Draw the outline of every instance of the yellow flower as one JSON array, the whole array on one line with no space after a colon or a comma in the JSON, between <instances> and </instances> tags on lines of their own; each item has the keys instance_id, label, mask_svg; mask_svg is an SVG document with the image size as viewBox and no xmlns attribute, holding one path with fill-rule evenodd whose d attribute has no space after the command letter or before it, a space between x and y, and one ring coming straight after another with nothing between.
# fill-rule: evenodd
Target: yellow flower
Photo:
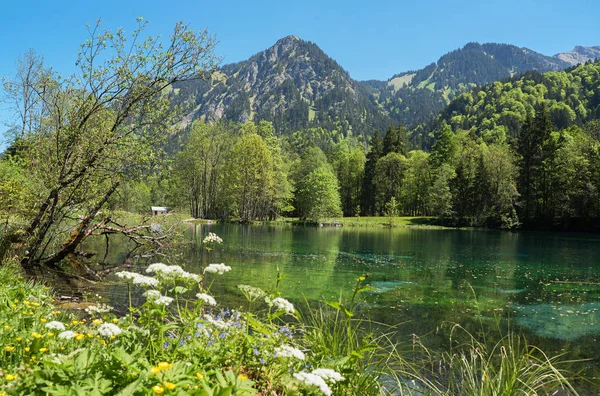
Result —
<instances>
[{"instance_id":1,"label":"yellow flower","mask_svg":"<svg viewBox=\"0 0 600 396\"><path fill-rule=\"evenodd\" d=\"M62 312L58 310L56 311L51 311L53 312L51 313L56 315L61 313Z\"/></svg>"},{"instance_id":2,"label":"yellow flower","mask_svg":"<svg viewBox=\"0 0 600 396\"><path fill-rule=\"evenodd\" d=\"M42 318L41 321L42 323L46 323L48 321L44 318Z\"/></svg>"},{"instance_id":3,"label":"yellow flower","mask_svg":"<svg viewBox=\"0 0 600 396\"><path fill-rule=\"evenodd\" d=\"M13 346L6 346L5 345L4 350L10 352L14 350L16 348Z\"/></svg>"},{"instance_id":4,"label":"yellow flower","mask_svg":"<svg viewBox=\"0 0 600 396\"><path fill-rule=\"evenodd\" d=\"M116 323L115 324L119 322L119 319L118 318L114 318L112 321L114 322L112 323Z\"/></svg>"},{"instance_id":5,"label":"yellow flower","mask_svg":"<svg viewBox=\"0 0 600 396\"><path fill-rule=\"evenodd\" d=\"M26 347L23 349L27 352L31 351L30 350L30 347Z\"/></svg>"},{"instance_id":6,"label":"yellow flower","mask_svg":"<svg viewBox=\"0 0 600 396\"><path fill-rule=\"evenodd\" d=\"M16 309L17 307L17 305L13 304L11 304L11 308Z\"/></svg>"},{"instance_id":7,"label":"yellow flower","mask_svg":"<svg viewBox=\"0 0 600 396\"><path fill-rule=\"evenodd\" d=\"M91 333L87 333L87 337L91 339L92 337L93 339L93 335Z\"/></svg>"},{"instance_id":8,"label":"yellow flower","mask_svg":"<svg viewBox=\"0 0 600 396\"><path fill-rule=\"evenodd\" d=\"M36 356L34 355L32 355L30 359L32 361L36 359Z\"/></svg>"},{"instance_id":9,"label":"yellow flower","mask_svg":"<svg viewBox=\"0 0 600 396\"><path fill-rule=\"evenodd\" d=\"M39 352L43 353L49 350L48 349L48 348L43 347L45 348L41 348L40 347Z\"/></svg>"},{"instance_id":10,"label":"yellow flower","mask_svg":"<svg viewBox=\"0 0 600 396\"><path fill-rule=\"evenodd\" d=\"M79 321L78 320L74 320L73 319L72 324L75 325L79 324Z\"/></svg>"},{"instance_id":11,"label":"yellow flower","mask_svg":"<svg viewBox=\"0 0 600 396\"><path fill-rule=\"evenodd\" d=\"M35 302L33 302L32 305L36 307L39 307L41 305L39 303Z\"/></svg>"},{"instance_id":12,"label":"yellow flower","mask_svg":"<svg viewBox=\"0 0 600 396\"><path fill-rule=\"evenodd\" d=\"M47 335L49 336L47 337L51 337L55 335L54 334L53 332L49 332Z\"/></svg>"},{"instance_id":13,"label":"yellow flower","mask_svg":"<svg viewBox=\"0 0 600 396\"><path fill-rule=\"evenodd\" d=\"M82 319L80 322L80 324L84 324L88 321L86 319Z\"/></svg>"},{"instance_id":14,"label":"yellow flower","mask_svg":"<svg viewBox=\"0 0 600 396\"><path fill-rule=\"evenodd\" d=\"M166 370L170 369L173 365L172 363L163 362L159 362L157 366L160 370Z\"/></svg>"},{"instance_id":15,"label":"yellow flower","mask_svg":"<svg viewBox=\"0 0 600 396\"><path fill-rule=\"evenodd\" d=\"M35 313L33 311L29 311L29 314L32 315Z\"/></svg>"},{"instance_id":16,"label":"yellow flower","mask_svg":"<svg viewBox=\"0 0 600 396\"><path fill-rule=\"evenodd\" d=\"M95 319L94 321L93 319L93 324L98 325L102 324L104 322L100 319Z\"/></svg>"},{"instance_id":17,"label":"yellow flower","mask_svg":"<svg viewBox=\"0 0 600 396\"><path fill-rule=\"evenodd\" d=\"M152 389L155 393L160 394L162 394L164 392L164 388L163 387L159 385L156 385L152 387Z\"/></svg>"},{"instance_id":18,"label":"yellow flower","mask_svg":"<svg viewBox=\"0 0 600 396\"><path fill-rule=\"evenodd\" d=\"M22 338L20 337L16 337L16 341L18 342L22 341Z\"/></svg>"},{"instance_id":19,"label":"yellow flower","mask_svg":"<svg viewBox=\"0 0 600 396\"><path fill-rule=\"evenodd\" d=\"M160 369L157 367L152 367L150 371L151 371L152 374L156 374L160 372Z\"/></svg>"},{"instance_id":20,"label":"yellow flower","mask_svg":"<svg viewBox=\"0 0 600 396\"><path fill-rule=\"evenodd\" d=\"M115 335L111 335L110 338L110 339L114 339L117 337Z\"/></svg>"},{"instance_id":21,"label":"yellow flower","mask_svg":"<svg viewBox=\"0 0 600 396\"><path fill-rule=\"evenodd\" d=\"M18 374L9 374L5 376L5 378L7 381L11 381L16 379L18 378Z\"/></svg>"},{"instance_id":22,"label":"yellow flower","mask_svg":"<svg viewBox=\"0 0 600 396\"><path fill-rule=\"evenodd\" d=\"M248 379L248 376L243 374L241 374L237 377L242 381L244 381Z\"/></svg>"},{"instance_id":23,"label":"yellow flower","mask_svg":"<svg viewBox=\"0 0 600 396\"><path fill-rule=\"evenodd\" d=\"M85 336L84 334L78 333L77 333L75 337L77 341L78 341L82 340Z\"/></svg>"},{"instance_id":24,"label":"yellow flower","mask_svg":"<svg viewBox=\"0 0 600 396\"><path fill-rule=\"evenodd\" d=\"M165 385L166 388L170 390L171 390L175 389L177 385L173 383L169 382L166 382Z\"/></svg>"},{"instance_id":25,"label":"yellow flower","mask_svg":"<svg viewBox=\"0 0 600 396\"><path fill-rule=\"evenodd\" d=\"M11 327L8 325L4 325L4 329L7 330L11 330Z\"/></svg>"},{"instance_id":26,"label":"yellow flower","mask_svg":"<svg viewBox=\"0 0 600 396\"><path fill-rule=\"evenodd\" d=\"M7 396L7 393L5 392L0 392L0 396Z\"/></svg>"},{"instance_id":27,"label":"yellow flower","mask_svg":"<svg viewBox=\"0 0 600 396\"><path fill-rule=\"evenodd\" d=\"M196 375L196 377L202 380L203 378L204 380L204 375L199 372L197 372Z\"/></svg>"},{"instance_id":28,"label":"yellow flower","mask_svg":"<svg viewBox=\"0 0 600 396\"><path fill-rule=\"evenodd\" d=\"M15 299L14 302L17 303L20 301L17 299Z\"/></svg>"},{"instance_id":29,"label":"yellow flower","mask_svg":"<svg viewBox=\"0 0 600 396\"><path fill-rule=\"evenodd\" d=\"M34 333L33 331L32 336L37 339L42 338L43 338L43 335L39 333L35 332Z\"/></svg>"}]
</instances>

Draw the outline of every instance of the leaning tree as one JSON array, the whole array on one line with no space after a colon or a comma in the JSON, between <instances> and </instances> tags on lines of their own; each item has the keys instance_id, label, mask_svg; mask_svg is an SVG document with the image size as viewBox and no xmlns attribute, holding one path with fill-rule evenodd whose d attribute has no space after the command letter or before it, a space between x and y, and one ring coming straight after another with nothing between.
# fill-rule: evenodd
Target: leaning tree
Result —
<instances>
[{"instance_id":1,"label":"leaning tree","mask_svg":"<svg viewBox=\"0 0 600 396\"><path fill-rule=\"evenodd\" d=\"M171 85L193 79L205 79L214 71L219 61L214 55L215 39L205 31L197 32L178 22L169 38L144 36L145 23L140 18L136 29L129 36L121 29L114 32L102 29L99 21L89 29L89 37L81 46L76 63L79 72L65 79L52 70L41 67L33 69L34 75L16 82L28 84L20 90L36 97L27 101L38 106L35 111L28 109L28 117L34 114L39 118L29 124L37 126L20 139L21 155L27 163L28 177L35 181L35 198L30 200L31 210L19 229L3 234L20 254L22 267L28 270L44 265L56 267L60 261L75 253L83 241L100 230L115 232L121 228L108 216L107 205L124 179L134 177L148 165L158 141L168 133L176 123L179 108L168 97Z\"/></svg>"}]
</instances>

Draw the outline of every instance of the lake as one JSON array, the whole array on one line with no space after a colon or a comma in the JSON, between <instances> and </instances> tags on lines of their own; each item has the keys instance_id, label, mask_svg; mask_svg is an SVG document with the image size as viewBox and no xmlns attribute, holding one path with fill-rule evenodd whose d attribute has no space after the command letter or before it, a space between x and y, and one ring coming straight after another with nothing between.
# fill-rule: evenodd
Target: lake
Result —
<instances>
[{"instance_id":1,"label":"lake","mask_svg":"<svg viewBox=\"0 0 600 396\"><path fill-rule=\"evenodd\" d=\"M222 305L234 308L241 305L241 294L237 288L237 284L249 284L273 290L278 267L287 276L281 284L282 295L300 306L305 300L337 300L340 296L349 297L356 278L363 273L369 273L367 282L374 289L362 295L361 309L375 320L388 324L398 324L396 336L399 341L409 342L413 333L423 337L429 345L436 347L447 343L450 327L457 322L475 334L492 328L500 320L523 333L531 343L553 353L565 352L572 358L596 358L600 351L600 235L438 229L382 228L328 228L217 224L213 225L189 225L184 236L190 242L153 261L183 265L187 270L199 273L207 263L224 263L232 267L232 271L216 279L211 291ZM126 288L118 286L95 289L116 305L125 305ZM223 238L224 243L211 252L205 250L200 241L211 231ZM124 255L125 245L111 247L110 256L115 260ZM595 368L596 362L586 365Z\"/></svg>"}]
</instances>

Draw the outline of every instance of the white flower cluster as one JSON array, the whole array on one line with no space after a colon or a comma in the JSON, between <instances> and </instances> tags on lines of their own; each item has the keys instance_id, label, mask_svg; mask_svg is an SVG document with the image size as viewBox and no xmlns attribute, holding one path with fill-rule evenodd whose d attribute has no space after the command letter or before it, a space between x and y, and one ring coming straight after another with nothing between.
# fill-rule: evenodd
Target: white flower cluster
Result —
<instances>
[{"instance_id":1,"label":"white flower cluster","mask_svg":"<svg viewBox=\"0 0 600 396\"><path fill-rule=\"evenodd\" d=\"M168 306L169 305L172 303L174 299L170 297L166 296L161 296L155 300L154 301L155 304L160 305Z\"/></svg>"},{"instance_id":2,"label":"white flower cluster","mask_svg":"<svg viewBox=\"0 0 600 396\"><path fill-rule=\"evenodd\" d=\"M198 282L202 281L199 275L190 273L184 270L180 266L174 265L168 265L161 263L155 263L148 266L146 270L147 273L155 273L161 278L167 280L174 280L179 278L184 279L189 279Z\"/></svg>"},{"instance_id":3,"label":"white flower cluster","mask_svg":"<svg viewBox=\"0 0 600 396\"><path fill-rule=\"evenodd\" d=\"M292 303L285 299L280 297L278 297L274 299L270 302L279 310L283 310L287 313L292 314L294 311L294 307Z\"/></svg>"},{"instance_id":4,"label":"white flower cluster","mask_svg":"<svg viewBox=\"0 0 600 396\"><path fill-rule=\"evenodd\" d=\"M215 306L216 304L216 300L211 296L207 294L203 293L199 293L195 295L198 299L204 301L204 303L205 303L211 306Z\"/></svg>"},{"instance_id":5,"label":"white flower cluster","mask_svg":"<svg viewBox=\"0 0 600 396\"><path fill-rule=\"evenodd\" d=\"M323 378L315 374L311 373L303 372L298 373L294 373L294 377L301 382L309 386L314 386L318 388L324 395L328 396L332 396L332 390L323 379Z\"/></svg>"},{"instance_id":6,"label":"white flower cluster","mask_svg":"<svg viewBox=\"0 0 600 396\"><path fill-rule=\"evenodd\" d=\"M61 331L65 330L65 327L63 323L59 321L52 321L47 323L46 323L45 327L49 329L55 330L59 330Z\"/></svg>"},{"instance_id":7,"label":"white flower cluster","mask_svg":"<svg viewBox=\"0 0 600 396\"><path fill-rule=\"evenodd\" d=\"M317 375L322 378L326 381L334 383L344 381L345 378L339 373L334 370L326 368L320 368L313 370L311 373Z\"/></svg>"},{"instance_id":8,"label":"white flower cluster","mask_svg":"<svg viewBox=\"0 0 600 396\"><path fill-rule=\"evenodd\" d=\"M93 305L89 306L84 310L88 313L107 313L113 310L114 309L113 307L106 304L102 304L98 305Z\"/></svg>"},{"instance_id":9,"label":"white flower cluster","mask_svg":"<svg viewBox=\"0 0 600 396\"><path fill-rule=\"evenodd\" d=\"M75 337L76 335L77 334L73 331L70 330L66 331L65 331L58 334L58 338L65 339L71 339Z\"/></svg>"},{"instance_id":10,"label":"white flower cluster","mask_svg":"<svg viewBox=\"0 0 600 396\"><path fill-rule=\"evenodd\" d=\"M219 244L223 242L223 240L214 233L210 232L209 232L208 236L204 238L203 243L207 244L212 243L219 243Z\"/></svg>"},{"instance_id":11,"label":"white flower cluster","mask_svg":"<svg viewBox=\"0 0 600 396\"><path fill-rule=\"evenodd\" d=\"M242 285L238 285L238 288L246 295L249 300L253 301L259 298L263 298L266 294L262 289L253 286L241 284Z\"/></svg>"},{"instance_id":12,"label":"white flower cluster","mask_svg":"<svg viewBox=\"0 0 600 396\"><path fill-rule=\"evenodd\" d=\"M138 285L154 287L158 286L159 282L157 279L132 272L126 271L118 272L115 275L122 279L124 279Z\"/></svg>"},{"instance_id":13,"label":"white flower cluster","mask_svg":"<svg viewBox=\"0 0 600 396\"><path fill-rule=\"evenodd\" d=\"M226 265L223 263L219 264L209 264L204 270L205 274L206 272L210 273L217 274L221 275L231 270L231 267Z\"/></svg>"},{"instance_id":14,"label":"white flower cluster","mask_svg":"<svg viewBox=\"0 0 600 396\"><path fill-rule=\"evenodd\" d=\"M154 301L160 298L161 297L161 293L157 290L147 290L143 295L150 301Z\"/></svg>"},{"instance_id":15,"label":"white flower cluster","mask_svg":"<svg viewBox=\"0 0 600 396\"><path fill-rule=\"evenodd\" d=\"M102 323L98 329L98 333L103 336L108 337L120 335L122 333L122 329L117 326L116 324L110 323Z\"/></svg>"},{"instance_id":16,"label":"white flower cluster","mask_svg":"<svg viewBox=\"0 0 600 396\"><path fill-rule=\"evenodd\" d=\"M305 360L305 356L303 352L296 348L286 345L282 345L281 347L275 348L275 352L277 356L278 357L282 357L295 358L301 360Z\"/></svg>"}]
</instances>

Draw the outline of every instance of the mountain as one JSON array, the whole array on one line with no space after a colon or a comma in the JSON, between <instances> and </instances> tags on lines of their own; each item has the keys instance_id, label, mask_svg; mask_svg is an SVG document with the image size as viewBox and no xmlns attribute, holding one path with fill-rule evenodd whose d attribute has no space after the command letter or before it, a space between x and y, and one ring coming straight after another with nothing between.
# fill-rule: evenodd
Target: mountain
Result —
<instances>
[{"instance_id":1,"label":"mountain","mask_svg":"<svg viewBox=\"0 0 600 396\"><path fill-rule=\"evenodd\" d=\"M391 120L380 108L364 86L353 80L345 70L313 43L302 40L294 35L279 40L276 44L245 61L224 66L215 74L210 82L196 82L177 85L174 90L175 100L191 103L195 108L186 118L184 124L198 118L213 121L223 119L241 122L266 120L273 122L278 131L285 133L312 126L340 130L346 133L356 133L369 134L375 130L385 129Z\"/></svg>"},{"instance_id":2,"label":"mountain","mask_svg":"<svg viewBox=\"0 0 600 396\"><path fill-rule=\"evenodd\" d=\"M470 43L461 48L446 54L423 69L400 73L385 81L372 80L360 82L353 80L339 64L324 53L317 45L294 36L288 36L279 40L271 47L256 54L247 60L221 67L209 81L198 81L176 84L169 94L174 104L184 104L192 108L181 124L185 126L195 119L215 120L229 120L239 122L267 120L272 122L279 132L287 134L311 127L335 130L343 134L369 135L375 130L384 130L393 122L400 122L420 133L426 124L449 104L452 99L476 87L519 75L532 70L542 72L564 70L574 63L590 59L600 53L600 47L577 47L569 53L546 56L529 49L506 44L489 44Z\"/></svg>"},{"instance_id":3,"label":"mountain","mask_svg":"<svg viewBox=\"0 0 600 396\"><path fill-rule=\"evenodd\" d=\"M475 87L520 74L530 70L537 70L541 72L561 70L571 66L571 63L556 57L546 56L526 48L521 48L511 45L490 43L486 44L470 43L461 48L448 53L435 62L420 70L401 73L390 78L382 88L381 82L364 82L370 87L379 91L377 101L387 112L391 118L411 127L424 123L441 111L454 97Z\"/></svg>"},{"instance_id":4,"label":"mountain","mask_svg":"<svg viewBox=\"0 0 600 396\"><path fill-rule=\"evenodd\" d=\"M588 47L576 46L572 51L555 55L554 57L568 63L572 65L583 64L589 61L593 61L600 58L600 46Z\"/></svg>"}]
</instances>

